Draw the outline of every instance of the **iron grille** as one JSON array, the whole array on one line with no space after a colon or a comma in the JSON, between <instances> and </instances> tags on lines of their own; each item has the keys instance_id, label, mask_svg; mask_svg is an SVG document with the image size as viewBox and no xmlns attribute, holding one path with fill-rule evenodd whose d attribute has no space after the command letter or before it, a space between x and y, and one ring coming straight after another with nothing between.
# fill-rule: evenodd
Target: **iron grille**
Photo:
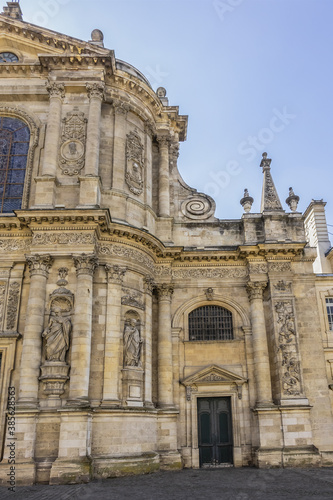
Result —
<instances>
[{"instance_id":1,"label":"iron grille","mask_svg":"<svg viewBox=\"0 0 333 500\"><path fill-rule=\"evenodd\" d=\"M222 307L215 305L208 305L196 309L189 314L189 339L193 341L198 340L233 340L233 334L232 313L228 310Z\"/></svg>"},{"instance_id":2,"label":"iron grille","mask_svg":"<svg viewBox=\"0 0 333 500\"><path fill-rule=\"evenodd\" d=\"M333 328L333 298L327 298L326 301L327 312L329 325L329 328L332 332Z\"/></svg>"}]
</instances>

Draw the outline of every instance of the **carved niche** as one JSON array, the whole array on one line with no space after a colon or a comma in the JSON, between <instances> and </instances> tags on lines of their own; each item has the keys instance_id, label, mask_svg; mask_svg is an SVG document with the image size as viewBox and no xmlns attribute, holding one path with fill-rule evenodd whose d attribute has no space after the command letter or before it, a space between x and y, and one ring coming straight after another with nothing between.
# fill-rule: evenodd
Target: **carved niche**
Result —
<instances>
[{"instance_id":1,"label":"carved niche","mask_svg":"<svg viewBox=\"0 0 333 500\"><path fill-rule=\"evenodd\" d=\"M136 195L141 195L143 191L144 181L144 148L137 130L134 130L127 134L126 155L126 167L125 180L131 192Z\"/></svg>"},{"instance_id":2,"label":"carved niche","mask_svg":"<svg viewBox=\"0 0 333 500\"><path fill-rule=\"evenodd\" d=\"M45 361L41 368L41 375L40 379L44 385L44 391L50 400L53 400L55 406L59 406L60 402L60 397L64 392L64 387L66 382L69 378L68 373L70 368L65 359L70 346L70 337L72 329L72 323L71 319L74 303L74 296L71 291L65 287L68 283L66 279L68 272L68 268L59 268L59 279L57 282L58 288L51 293L50 298L50 313L47 327L43 331Z\"/></svg>"},{"instance_id":3,"label":"carved niche","mask_svg":"<svg viewBox=\"0 0 333 500\"><path fill-rule=\"evenodd\" d=\"M75 107L73 111L68 113L63 120L63 128L59 156L59 165L63 173L70 176L78 175L83 168L85 163L86 131L86 126L87 120L83 112L81 112Z\"/></svg>"}]
</instances>

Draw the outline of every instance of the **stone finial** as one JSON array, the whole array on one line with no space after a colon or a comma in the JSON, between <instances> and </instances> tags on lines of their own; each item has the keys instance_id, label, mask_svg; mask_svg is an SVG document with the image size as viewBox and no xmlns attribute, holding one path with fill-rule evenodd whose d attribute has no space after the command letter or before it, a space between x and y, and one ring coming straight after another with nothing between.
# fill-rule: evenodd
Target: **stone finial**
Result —
<instances>
[{"instance_id":1,"label":"stone finial","mask_svg":"<svg viewBox=\"0 0 333 500\"><path fill-rule=\"evenodd\" d=\"M240 200L240 204L241 204L243 208L246 213L250 212L254 200L249 194L248 189L245 188L244 191L244 197Z\"/></svg>"},{"instance_id":2,"label":"stone finial","mask_svg":"<svg viewBox=\"0 0 333 500\"><path fill-rule=\"evenodd\" d=\"M7 2L7 6L3 8L3 10L2 15L21 21L23 21L23 16L21 8L18 0L10 2Z\"/></svg>"},{"instance_id":3,"label":"stone finial","mask_svg":"<svg viewBox=\"0 0 333 500\"><path fill-rule=\"evenodd\" d=\"M168 106L169 102L168 98L166 97L167 93L166 89L163 87L159 87L156 91L156 95L157 95L164 106Z\"/></svg>"},{"instance_id":4,"label":"stone finial","mask_svg":"<svg viewBox=\"0 0 333 500\"><path fill-rule=\"evenodd\" d=\"M276 189L273 180L272 176L270 171L271 169L270 165L272 160L267 158L267 153L263 153L261 162L260 166L263 170L264 177L262 193L261 206L261 212L268 211L283 211L283 209Z\"/></svg>"},{"instance_id":5,"label":"stone finial","mask_svg":"<svg viewBox=\"0 0 333 500\"><path fill-rule=\"evenodd\" d=\"M104 47L104 35L102 31L98 29L94 29L91 34L91 40L88 42L90 43L97 46Z\"/></svg>"},{"instance_id":6,"label":"stone finial","mask_svg":"<svg viewBox=\"0 0 333 500\"><path fill-rule=\"evenodd\" d=\"M289 190L289 195L286 201L287 204L291 210L291 211L295 212L297 209L298 203L300 198L296 195L295 194L292 187L290 187Z\"/></svg>"}]
</instances>

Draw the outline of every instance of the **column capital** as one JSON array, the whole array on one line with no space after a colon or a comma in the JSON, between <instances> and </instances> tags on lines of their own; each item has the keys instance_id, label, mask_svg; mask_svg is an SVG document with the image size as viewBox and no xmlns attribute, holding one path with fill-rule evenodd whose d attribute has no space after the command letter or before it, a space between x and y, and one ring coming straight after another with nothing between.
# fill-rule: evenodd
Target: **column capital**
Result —
<instances>
[{"instance_id":1,"label":"column capital","mask_svg":"<svg viewBox=\"0 0 333 500\"><path fill-rule=\"evenodd\" d=\"M169 148L169 146L171 142L170 136L168 135L158 135L157 134L156 139L158 143L160 148L164 148L165 147Z\"/></svg>"},{"instance_id":2,"label":"column capital","mask_svg":"<svg viewBox=\"0 0 333 500\"><path fill-rule=\"evenodd\" d=\"M61 83L54 82L50 81L46 81L46 88L49 93L50 98L56 97L62 99L65 97L65 86Z\"/></svg>"},{"instance_id":3,"label":"column capital","mask_svg":"<svg viewBox=\"0 0 333 500\"><path fill-rule=\"evenodd\" d=\"M130 109L130 106L126 103L122 101L119 99L113 99L112 101L112 105L114 109L115 114L120 115L126 115Z\"/></svg>"},{"instance_id":4,"label":"column capital","mask_svg":"<svg viewBox=\"0 0 333 500\"><path fill-rule=\"evenodd\" d=\"M117 265L107 265L109 264L105 265L105 268L107 275L108 282L121 285L123 282L124 277L126 273L127 269L126 267L121 267Z\"/></svg>"},{"instance_id":5,"label":"column capital","mask_svg":"<svg viewBox=\"0 0 333 500\"><path fill-rule=\"evenodd\" d=\"M263 294L264 289L266 288L268 283L265 281L248 281L246 288L249 298L250 301L254 301L252 300L258 299L262 300Z\"/></svg>"},{"instance_id":6,"label":"column capital","mask_svg":"<svg viewBox=\"0 0 333 500\"><path fill-rule=\"evenodd\" d=\"M146 134L147 134L151 137L153 137L154 136L156 132L154 124L151 120L147 119L145 122L144 129Z\"/></svg>"},{"instance_id":7,"label":"column capital","mask_svg":"<svg viewBox=\"0 0 333 500\"><path fill-rule=\"evenodd\" d=\"M37 255L26 256L26 260L28 264L29 268L30 277L37 275L41 275L47 278L49 273L49 269L51 268L53 262L53 258L49 255L43 255L35 254Z\"/></svg>"},{"instance_id":8,"label":"column capital","mask_svg":"<svg viewBox=\"0 0 333 500\"><path fill-rule=\"evenodd\" d=\"M87 255L88 254L83 254L79 256L73 256L73 258L74 264L76 268L77 276L82 275L88 275L93 276L95 270L98 265L98 261L97 257L93 254Z\"/></svg>"},{"instance_id":9,"label":"column capital","mask_svg":"<svg viewBox=\"0 0 333 500\"><path fill-rule=\"evenodd\" d=\"M104 93L105 87L104 83L100 82L97 82L93 83L87 83L86 86L87 91L89 99L96 97L103 101L104 97Z\"/></svg>"},{"instance_id":10,"label":"column capital","mask_svg":"<svg viewBox=\"0 0 333 500\"><path fill-rule=\"evenodd\" d=\"M152 295L153 291L155 287L154 279L150 276L145 276L144 281L145 292L150 295Z\"/></svg>"},{"instance_id":11,"label":"column capital","mask_svg":"<svg viewBox=\"0 0 333 500\"><path fill-rule=\"evenodd\" d=\"M173 285L163 283L165 284L159 285L158 285L154 288L156 289L159 300L171 300L174 290L174 289Z\"/></svg>"}]
</instances>

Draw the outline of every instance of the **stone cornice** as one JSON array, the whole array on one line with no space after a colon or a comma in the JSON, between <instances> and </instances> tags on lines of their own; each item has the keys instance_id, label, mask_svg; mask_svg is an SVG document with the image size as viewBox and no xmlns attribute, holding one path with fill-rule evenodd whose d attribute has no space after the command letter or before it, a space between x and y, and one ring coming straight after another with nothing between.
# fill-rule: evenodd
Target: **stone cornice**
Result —
<instances>
[{"instance_id":1,"label":"stone cornice","mask_svg":"<svg viewBox=\"0 0 333 500\"><path fill-rule=\"evenodd\" d=\"M81 68L84 69L91 70L91 67L102 67L105 69L106 75L110 76L114 73L114 68L113 61L111 56L105 56L85 54L75 55L67 54L62 55L39 55L40 66L48 70L55 69L53 68L59 69L61 66L65 69Z\"/></svg>"},{"instance_id":2,"label":"stone cornice","mask_svg":"<svg viewBox=\"0 0 333 500\"><path fill-rule=\"evenodd\" d=\"M88 42L64 35L57 32L35 26L25 22L16 20L0 15L0 28L2 33L11 35L12 34L25 40L29 43L33 43L38 46L45 46L50 50L54 49L55 53L61 53L66 52L74 54L81 54L84 52L89 54L106 55L113 51L92 45Z\"/></svg>"}]
</instances>

